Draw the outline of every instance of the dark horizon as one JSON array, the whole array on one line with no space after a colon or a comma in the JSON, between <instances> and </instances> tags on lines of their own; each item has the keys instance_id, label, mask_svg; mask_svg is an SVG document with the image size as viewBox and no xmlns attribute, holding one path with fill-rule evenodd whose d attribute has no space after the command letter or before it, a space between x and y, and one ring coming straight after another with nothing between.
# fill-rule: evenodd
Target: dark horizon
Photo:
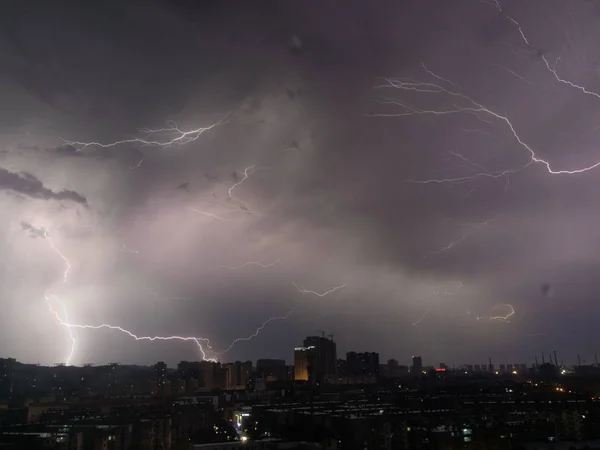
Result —
<instances>
[{"instance_id":1,"label":"dark horizon","mask_svg":"<svg viewBox=\"0 0 600 450\"><path fill-rule=\"evenodd\" d=\"M459 369L468 365L487 365L490 359L496 368L501 365L512 364L526 364L528 368L535 367L536 364L549 363L555 366L554 356L547 352L542 360L542 354L537 354L537 361L534 354L531 361L513 359L499 360L491 356L486 359L464 361L459 363L450 361L429 361L426 356L420 355L423 359L423 367L432 367L436 368L444 364L451 369L455 368ZM591 355L591 357L584 357L588 355L575 355L574 360L565 359L558 356L558 360L559 366L572 367L578 366L580 361L582 366L592 366L597 364L595 359L598 355ZM142 364L130 362L114 361L98 363L82 362L65 367L105 366L112 364L117 364L122 366L141 367L151 367L158 362L164 362L164 360L158 359L156 361L146 364ZM259 357L255 359L251 359L243 357L235 360L225 360L215 361L222 364L251 361L254 366L258 360L283 360L289 367L294 365L293 359L266 357ZM410 367L412 362L412 356L405 359L398 357L380 358L380 365L387 365L390 360L396 360L400 366ZM48 364L42 364L38 362L26 362L10 356L1 356L0 359L13 359L18 363L28 365L35 365L43 367L55 367L64 364L60 362ZM201 360L184 360L166 364L169 369L175 369L180 362L188 361L192 362ZM362 350L349 350L357 353L372 352L379 354L376 350ZM345 361L347 352L338 353L337 358Z\"/></svg>"}]
</instances>

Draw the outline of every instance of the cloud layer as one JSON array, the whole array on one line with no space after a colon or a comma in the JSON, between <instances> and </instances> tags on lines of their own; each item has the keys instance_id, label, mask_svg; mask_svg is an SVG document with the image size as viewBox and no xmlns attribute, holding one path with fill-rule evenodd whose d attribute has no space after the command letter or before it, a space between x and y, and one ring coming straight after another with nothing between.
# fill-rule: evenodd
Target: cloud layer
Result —
<instances>
[{"instance_id":1,"label":"cloud layer","mask_svg":"<svg viewBox=\"0 0 600 450\"><path fill-rule=\"evenodd\" d=\"M335 336L340 351L376 351L407 363L411 354L422 354L428 364L446 363L527 362L541 351L557 350L567 362L578 352L592 354L598 255L598 199L594 183L598 172L554 176L538 164L506 176L440 184L414 184L406 180L465 177L521 167L531 159L503 122L472 111L433 116L422 112L464 107L464 101L446 93L380 88L388 77L445 86L509 117L522 137L557 168L575 169L600 160L595 144L600 99L557 80L544 63L543 55L564 78L598 91L597 9L591 4L550 6L543 2L502 2L504 15L494 5L475 1L378 2L376 8L359 1L347 2L342 12L333 1L237 4L230 2L109 2L83 10L64 3L0 6L0 94L8 106L0 115L0 183L1 233L0 299L6 318L0 352L23 360L50 363L66 360L70 347L69 335L49 312L43 294L49 289L64 303L72 324L116 324L138 335L189 335L209 338L214 355L237 337L251 336L269 317L291 315L268 324L253 340L240 342L221 359L290 358L303 337L323 329ZM118 331L76 329L74 363L114 361L148 363L199 357L193 342L138 342ZM193 142L170 146L142 145L152 129L195 129L222 121ZM61 281L66 264L47 239L33 239L45 230L72 266L66 283ZM527 47L507 15L517 19L533 44ZM125 143L112 147L64 145L71 142ZM172 130L151 134L158 140L173 138ZM346 285L325 296L316 295Z\"/></svg>"},{"instance_id":2,"label":"cloud layer","mask_svg":"<svg viewBox=\"0 0 600 450\"><path fill-rule=\"evenodd\" d=\"M0 190L10 191L14 193L23 195L34 199L51 200L59 200L68 201L84 205L87 203L85 197L75 191L69 190L53 191L44 186L42 182L33 175L24 172L20 173L15 173L5 169L0 169Z\"/></svg>"}]
</instances>

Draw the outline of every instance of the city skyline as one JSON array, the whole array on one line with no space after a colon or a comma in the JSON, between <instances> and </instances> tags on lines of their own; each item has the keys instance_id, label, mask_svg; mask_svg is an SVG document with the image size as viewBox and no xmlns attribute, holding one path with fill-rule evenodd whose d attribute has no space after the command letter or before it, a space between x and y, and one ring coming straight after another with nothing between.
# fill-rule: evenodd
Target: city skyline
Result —
<instances>
[{"instance_id":1,"label":"city skyline","mask_svg":"<svg viewBox=\"0 0 600 450\"><path fill-rule=\"evenodd\" d=\"M35 1L0 6L0 94L4 106L0 122L0 312L0 354L28 362L81 364L120 361L142 364L188 360L291 359L306 336L334 335L338 353L376 351L384 361L422 355L425 364L498 361L531 362L535 356L555 351L566 362L593 361L598 337L598 209L594 183L600 172L597 144L600 98L597 8L590 3L549 5L508 0L411 1L351 2L341 12L336 2L193 3L184 0L95 5L84 11Z\"/></svg>"},{"instance_id":2,"label":"city skyline","mask_svg":"<svg viewBox=\"0 0 600 450\"><path fill-rule=\"evenodd\" d=\"M512 366L532 368L548 363L552 365L568 367L585 366L599 366L598 354L588 355L575 354L572 359L568 354L566 359L554 352L542 352L529 358L510 357L503 359L496 359L493 355L489 355L486 359L478 360L473 359L459 362L447 360L435 361L421 355L405 355L381 356L377 350L354 349L335 352L338 342L334 342L334 351L330 365L336 360L338 364L337 371L341 370L338 362L343 361L349 363L345 369L351 372L357 371L357 361L350 362L348 358L363 358L360 364L374 365L380 367L392 365L409 369L420 373L422 369L431 368L466 369L484 372ZM183 363L195 364L204 362L209 363L217 363L225 366L237 363L245 363L250 362L259 368L259 362L268 365L275 363L284 362L286 367L295 367L298 363L298 352L308 351L317 349L318 344L292 348L288 358L260 357L253 359L241 357L240 359L227 359L210 361L194 360L181 360L165 364L172 369ZM153 367L157 362L162 363L169 360L163 358L147 364L140 364L132 362L112 360L107 362L73 364L74 367L106 366L114 364L129 366ZM14 359L17 363L50 367L65 366L62 362L50 364L42 364L35 362L21 361L13 356L7 355L0 355L0 360ZM311 339L318 339L318 336L308 336L303 339L305 345ZM300 377L299 381L308 381L308 371L305 378ZM311 357L317 357L316 351ZM321 375L325 375L328 371L324 371Z\"/></svg>"}]
</instances>

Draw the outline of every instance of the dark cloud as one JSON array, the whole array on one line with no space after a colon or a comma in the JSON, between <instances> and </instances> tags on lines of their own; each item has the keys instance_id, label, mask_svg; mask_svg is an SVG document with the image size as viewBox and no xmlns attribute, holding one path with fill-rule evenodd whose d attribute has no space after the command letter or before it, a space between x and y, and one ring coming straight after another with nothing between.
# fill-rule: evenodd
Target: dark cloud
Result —
<instances>
[{"instance_id":1,"label":"dark cloud","mask_svg":"<svg viewBox=\"0 0 600 450\"><path fill-rule=\"evenodd\" d=\"M85 323L112 322L140 334L194 334L210 337L218 348L240 334L251 334L268 317L294 312L285 322L267 326L257 339L239 345L223 358L291 357L291 349L318 328L333 332L341 350L376 350L405 362L418 352L429 362L472 363L488 360L527 361L544 347L572 354L583 329L593 338L598 255L600 199L594 185L598 172L552 176L541 163L505 176L420 185L407 180L460 178L523 167L532 155L516 141L506 123L476 111L438 115L380 116L402 112L402 104L421 112L469 105L464 96L381 88L386 77L440 84L508 117L522 139L555 168L574 169L597 162L599 98L558 80L544 63L544 57L560 77L596 91L599 66L597 13L595 4L502 1L504 16L491 4L474 0L378 1L376 6L364 1L302 1L211 2L175 1L106 2L84 9L67 0L49 3L40 1L0 5L0 71L3 102L0 187L30 198L69 200L91 207L59 210L52 204L1 198L0 226L7 237L0 245L14 264L0 274L0 298L27 299L29 309L13 306L26 325L15 331L19 344L5 344L1 351L28 360L63 360L69 336L48 315L41 293L62 276L64 262L43 239L27 239L18 224L43 224L73 267L68 282L54 286L74 318ZM197 356L194 347L179 343L143 344L108 331L77 330L77 362L115 360L147 363L168 356L170 363ZM114 142L148 135L143 129L169 127L173 120L183 131L213 124L227 115L227 120L186 145L150 146L132 142L107 148L58 145L70 141ZM323 297L295 290L293 281L318 294L345 283L347 287ZM509 322L485 319L509 310L516 311ZM526 45L508 14L518 20L532 45ZM245 179L240 174L252 164L259 168ZM39 335L23 335L22 329L35 329ZM53 343L40 350L38 341Z\"/></svg>"},{"instance_id":2,"label":"dark cloud","mask_svg":"<svg viewBox=\"0 0 600 450\"><path fill-rule=\"evenodd\" d=\"M190 191L190 186L189 182L185 182L179 185L178 185L176 189L181 190L188 192Z\"/></svg>"},{"instance_id":3,"label":"dark cloud","mask_svg":"<svg viewBox=\"0 0 600 450\"><path fill-rule=\"evenodd\" d=\"M23 172L19 173L12 172L6 169L0 168L0 190L12 191L32 198L47 200L52 200L69 201L83 205L87 205L87 201L85 197L78 193L71 190L53 191L45 187L41 181L31 174Z\"/></svg>"},{"instance_id":4,"label":"dark cloud","mask_svg":"<svg viewBox=\"0 0 600 450\"><path fill-rule=\"evenodd\" d=\"M21 226L24 231L28 233L28 235L32 238L44 238L46 230L42 227L36 227L31 224L27 222L21 222Z\"/></svg>"}]
</instances>

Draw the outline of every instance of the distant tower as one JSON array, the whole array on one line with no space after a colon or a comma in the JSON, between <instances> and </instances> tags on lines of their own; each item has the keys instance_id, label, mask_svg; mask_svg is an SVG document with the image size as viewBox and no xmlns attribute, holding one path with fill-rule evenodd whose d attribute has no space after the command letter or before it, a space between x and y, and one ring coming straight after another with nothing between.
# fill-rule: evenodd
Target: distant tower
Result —
<instances>
[{"instance_id":1,"label":"distant tower","mask_svg":"<svg viewBox=\"0 0 600 450\"><path fill-rule=\"evenodd\" d=\"M421 374L423 369L422 361L422 357L420 356L413 356L412 361L412 365L411 372L414 374Z\"/></svg>"},{"instance_id":2,"label":"distant tower","mask_svg":"<svg viewBox=\"0 0 600 450\"><path fill-rule=\"evenodd\" d=\"M309 336L304 339L303 346L305 348L312 348L315 355L314 360L311 366L313 371L312 376L309 376L309 380L320 383L329 375L335 375L337 372L337 351L335 342L326 338L324 332L322 332L323 336Z\"/></svg>"}]
</instances>

